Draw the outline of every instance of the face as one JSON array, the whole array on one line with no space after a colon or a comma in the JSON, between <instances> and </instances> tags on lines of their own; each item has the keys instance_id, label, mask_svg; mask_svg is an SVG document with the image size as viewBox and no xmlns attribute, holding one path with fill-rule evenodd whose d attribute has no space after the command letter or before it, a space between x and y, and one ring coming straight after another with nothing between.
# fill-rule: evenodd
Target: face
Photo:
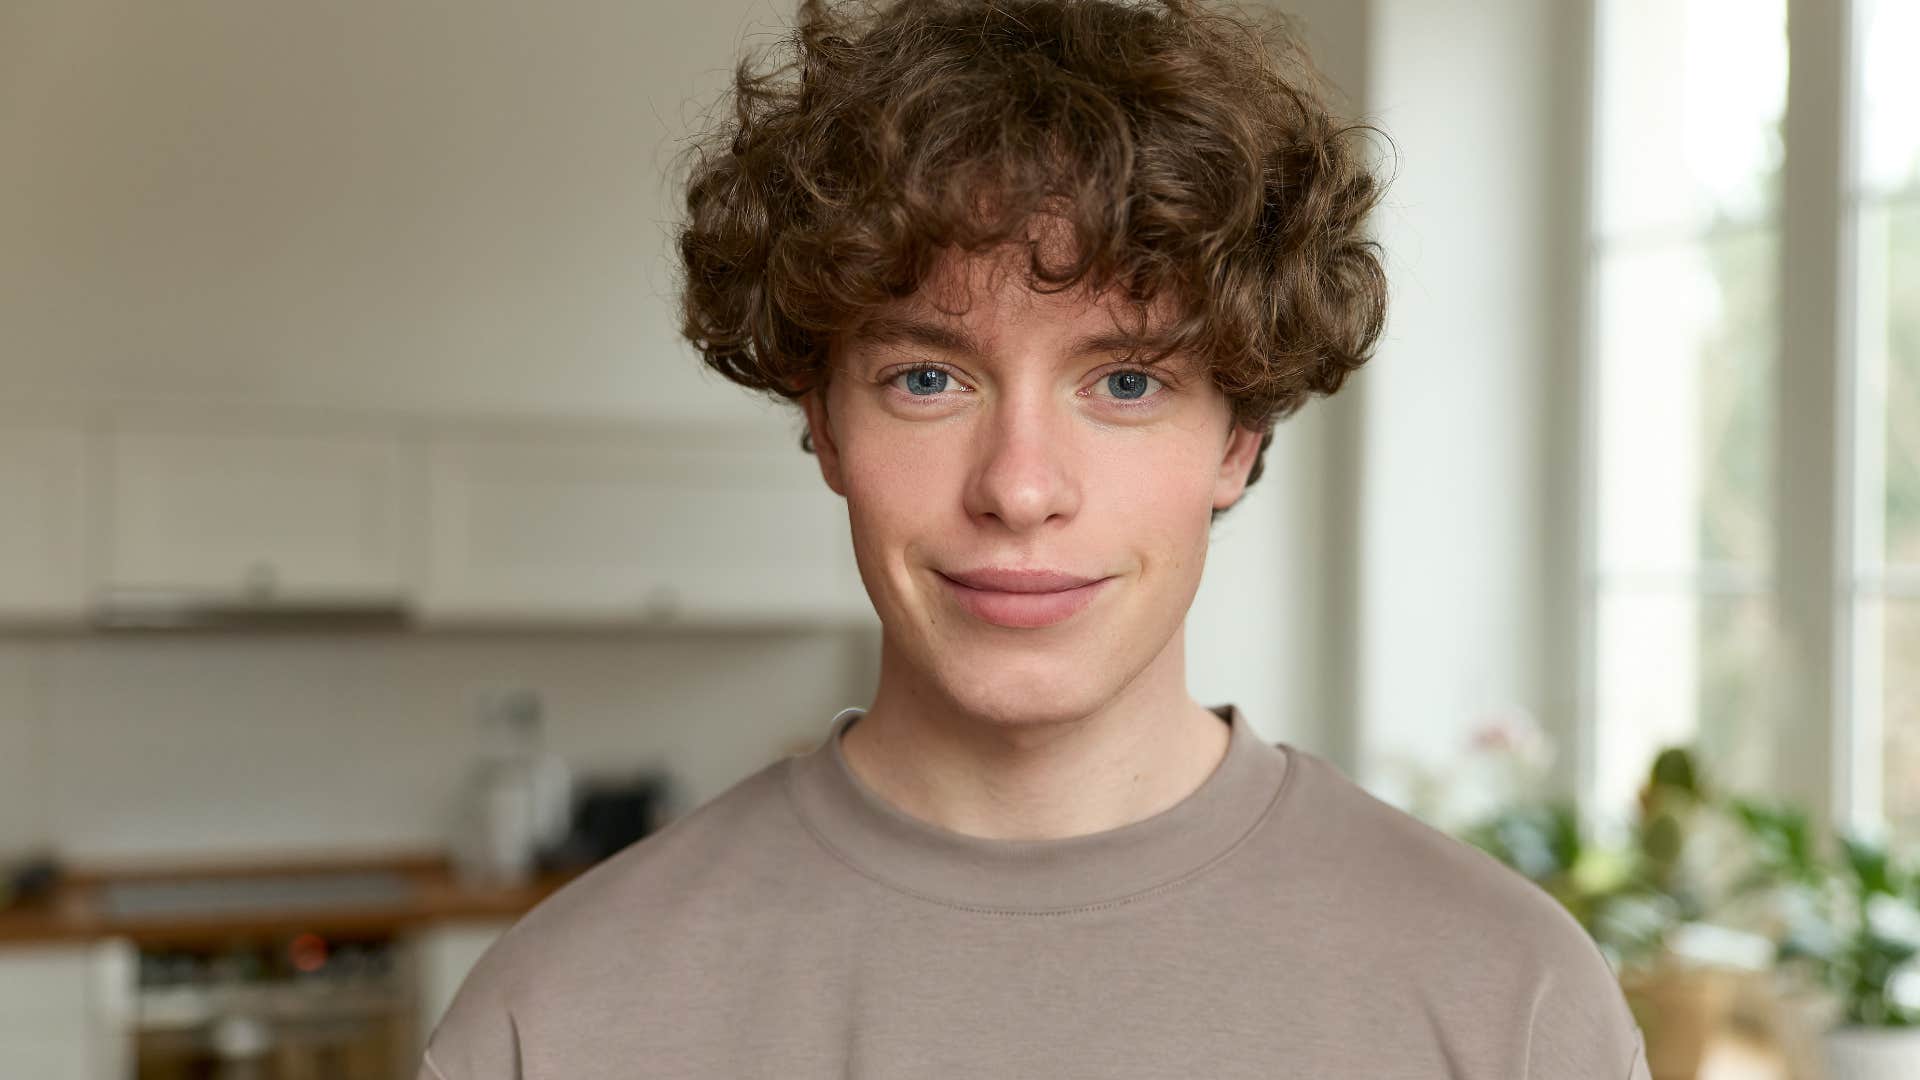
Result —
<instances>
[{"instance_id":1,"label":"face","mask_svg":"<svg viewBox=\"0 0 1920 1080\"><path fill-rule=\"evenodd\" d=\"M1211 512L1239 499L1261 436L1233 424L1227 399L1195 361L1175 355L1152 368L1125 361L1114 339L1130 310L1079 289L1047 296L1028 289L1023 247L999 256L949 256L918 295L869 316L863 328L834 342L829 387L802 400L825 479L847 502L857 565L885 630L880 691L1008 723L1089 716L1156 672L1185 695L1182 629L1204 566ZM1093 582L1073 589L1033 571Z\"/></svg>"}]
</instances>

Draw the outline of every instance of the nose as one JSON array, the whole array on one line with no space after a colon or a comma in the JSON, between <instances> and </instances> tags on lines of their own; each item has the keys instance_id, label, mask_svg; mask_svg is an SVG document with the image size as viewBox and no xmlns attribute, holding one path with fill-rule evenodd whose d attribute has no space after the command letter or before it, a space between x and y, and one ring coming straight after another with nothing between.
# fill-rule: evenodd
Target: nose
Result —
<instances>
[{"instance_id":1,"label":"nose","mask_svg":"<svg viewBox=\"0 0 1920 1080\"><path fill-rule=\"evenodd\" d=\"M975 432L975 455L965 494L966 511L975 519L997 519L1009 532L1024 533L1057 518L1068 521L1076 513L1081 496L1079 452L1069 408L1053 396L1058 392L1050 387L1031 386L1023 390L1016 386L988 405Z\"/></svg>"}]
</instances>

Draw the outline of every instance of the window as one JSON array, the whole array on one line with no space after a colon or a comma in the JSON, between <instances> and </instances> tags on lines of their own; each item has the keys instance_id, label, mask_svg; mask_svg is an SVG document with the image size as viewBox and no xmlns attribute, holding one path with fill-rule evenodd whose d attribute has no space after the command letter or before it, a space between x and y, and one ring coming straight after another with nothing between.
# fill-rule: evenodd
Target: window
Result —
<instances>
[{"instance_id":1,"label":"window","mask_svg":"<svg viewBox=\"0 0 1920 1080\"><path fill-rule=\"evenodd\" d=\"M1776 325L1787 49L1785 0L1600 0L1597 29L1594 218L1590 240L1593 533L1588 586L1592 674L1592 793L1600 813L1624 813L1656 751L1666 744L1698 738L1720 773L1758 781L1772 773L1771 741L1749 737L1768 699L1776 616L1772 587L1774 364L1781 340Z\"/></svg>"},{"instance_id":2,"label":"window","mask_svg":"<svg viewBox=\"0 0 1920 1080\"><path fill-rule=\"evenodd\" d=\"M1588 520L1584 798L1601 821L1622 819L1657 747L1694 740L1722 782L1804 796L1820 819L1886 824L1920 841L1920 118L1920 69L1902 49L1920 36L1918 0L1595 0L1592 222L1588 255Z\"/></svg>"},{"instance_id":3,"label":"window","mask_svg":"<svg viewBox=\"0 0 1920 1080\"><path fill-rule=\"evenodd\" d=\"M1915 120L1914 103L1920 102L1920 72L1911 55L1911 42L1920 41L1920 4L1912 0L1858 0L1857 131L1846 206L1856 254L1852 306L1857 424L1854 437L1856 500L1853 615L1856 749L1861 765L1853 801L1857 815L1881 814L1901 834L1920 837L1920 121Z\"/></svg>"}]
</instances>

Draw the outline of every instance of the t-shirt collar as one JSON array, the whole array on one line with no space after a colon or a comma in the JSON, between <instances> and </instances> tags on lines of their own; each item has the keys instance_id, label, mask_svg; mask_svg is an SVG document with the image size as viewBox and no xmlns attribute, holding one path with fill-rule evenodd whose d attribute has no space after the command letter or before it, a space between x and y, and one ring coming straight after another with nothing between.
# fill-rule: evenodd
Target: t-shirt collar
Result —
<instances>
[{"instance_id":1,"label":"t-shirt collar","mask_svg":"<svg viewBox=\"0 0 1920 1080\"><path fill-rule=\"evenodd\" d=\"M830 733L817 748L788 760L788 788L801 820L824 846L860 872L894 889L951 906L1010 913L1043 913L1119 903L1180 883L1226 857L1274 810L1290 772L1291 754L1252 731L1239 707L1228 704L1211 708L1231 727L1227 752L1205 781L1180 802L1152 816L1109 830L1066 838L1011 840L969 836L911 816L876 794L849 766L839 737L866 711L858 706L843 709L830 721Z\"/></svg>"}]
</instances>

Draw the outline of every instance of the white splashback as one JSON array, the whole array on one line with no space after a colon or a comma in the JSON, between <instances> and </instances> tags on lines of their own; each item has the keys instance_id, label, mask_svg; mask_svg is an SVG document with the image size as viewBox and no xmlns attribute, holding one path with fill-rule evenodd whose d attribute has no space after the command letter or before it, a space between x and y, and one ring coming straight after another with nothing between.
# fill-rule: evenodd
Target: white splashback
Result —
<instances>
[{"instance_id":1,"label":"white splashback","mask_svg":"<svg viewBox=\"0 0 1920 1080\"><path fill-rule=\"evenodd\" d=\"M852 633L655 634L285 635L73 636L0 639L0 855L47 843L74 859L192 857L244 850L398 849L440 845L447 835L474 735L473 704L485 691L524 684L542 692L550 744L580 770L617 771L663 763L674 771L685 806L704 801L798 741L823 732L830 715L870 688L872 640Z\"/></svg>"}]
</instances>

